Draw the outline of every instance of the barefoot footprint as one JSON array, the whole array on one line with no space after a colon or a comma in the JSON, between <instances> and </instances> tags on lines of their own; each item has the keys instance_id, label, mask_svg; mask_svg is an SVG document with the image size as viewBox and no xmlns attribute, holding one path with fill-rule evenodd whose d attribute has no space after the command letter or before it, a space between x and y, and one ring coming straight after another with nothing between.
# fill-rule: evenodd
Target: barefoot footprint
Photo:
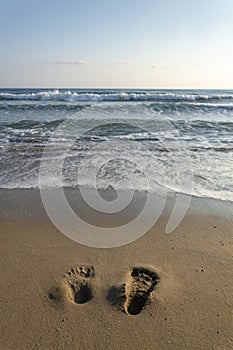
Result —
<instances>
[{"instance_id":1,"label":"barefoot footprint","mask_svg":"<svg viewBox=\"0 0 233 350\"><path fill-rule=\"evenodd\" d=\"M144 308L149 297L155 286L158 282L159 278L156 273L145 268L138 268L134 267L131 273L132 280L130 284L126 285L126 299L124 307L126 313L130 315L138 315Z\"/></svg>"},{"instance_id":2,"label":"barefoot footprint","mask_svg":"<svg viewBox=\"0 0 233 350\"><path fill-rule=\"evenodd\" d=\"M92 267L79 267L75 268L71 268L65 275L65 281L69 287L70 289L70 296L73 301L78 304L83 304L87 302L92 299L92 290L90 286L90 280L94 275L94 268Z\"/></svg>"},{"instance_id":3,"label":"barefoot footprint","mask_svg":"<svg viewBox=\"0 0 233 350\"><path fill-rule=\"evenodd\" d=\"M159 276L155 272L145 268L139 267L134 267L131 272L131 280L127 283L122 284L120 287L112 286L109 291L107 297L108 301L110 301L111 305L117 307L129 315L138 315L144 308L151 294L159 280Z\"/></svg>"}]
</instances>

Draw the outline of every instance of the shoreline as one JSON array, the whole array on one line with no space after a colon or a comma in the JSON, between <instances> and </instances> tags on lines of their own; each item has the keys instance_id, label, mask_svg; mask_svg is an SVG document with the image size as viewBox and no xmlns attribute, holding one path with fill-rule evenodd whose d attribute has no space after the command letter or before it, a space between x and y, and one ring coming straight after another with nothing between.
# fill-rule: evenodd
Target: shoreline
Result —
<instances>
[{"instance_id":1,"label":"shoreline","mask_svg":"<svg viewBox=\"0 0 233 350\"><path fill-rule=\"evenodd\" d=\"M227 199L223 199L210 197L202 197L195 195L190 195L185 193L173 191L169 191L167 194L161 195L161 191L158 195L154 192L149 192L149 195L153 197L155 201L165 198L165 203L163 213L165 212L168 216L168 211L172 209L177 199L177 195L179 195L187 201L188 197L190 200L190 209L196 213L207 215L211 213L220 216L227 217L231 214L233 214L233 201ZM40 192L56 193L60 188L42 189L36 188L0 188L0 194L2 201L5 205L8 202L12 209L14 208L13 202L22 195L26 197L28 201L34 200L38 201L39 207L43 206ZM83 205L84 203L79 188L81 187L82 191L91 197L93 188L86 186L73 187L67 186L68 187L63 187L65 195L71 202L75 199ZM98 190L98 192L104 199L109 201L117 199L117 192L111 187ZM134 193L138 202L144 203L147 197L147 191L142 191L120 190L119 194L127 194ZM4 211L4 206L2 203L2 210ZM28 211L32 206L28 206ZM25 200L24 204L26 204Z\"/></svg>"},{"instance_id":2,"label":"shoreline","mask_svg":"<svg viewBox=\"0 0 233 350\"><path fill-rule=\"evenodd\" d=\"M171 198L175 196L179 193L184 196L188 196L198 200L204 200L224 202L229 203L233 203L233 200L220 198L221 197L216 197L204 195L202 196L198 194L191 194L167 187L163 187L163 186L158 184L157 190L149 190L149 191L142 189L138 190L132 189L120 189L119 192L134 192L140 195L142 195L148 192L152 195L156 195L160 193L166 194L166 197ZM37 192L44 191L56 191L61 187L56 187L40 188L39 186L31 187L0 187L0 193L8 193L15 191L33 191ZM91 191L96 189L91 186L87 185L81 185L73 186L63 185L64 190L71 191L77 191L80 187L84 190ZM98 187L98 191L111 192L111 190L115 190L112 185L107 186L109 187L99 188ZM166 189L166 191L162 190Z\"/></svg>"},{"instance_id":3,"label":"shoreline","mask_svg":"<svg viewBox=\"0 0 233 350\"><path fill-rule=\"evenodd\" d=\"M130 244L116 248L93 248L76 243L60 233L48 218L41 202L40 195L36 190L1 190L0 236L1 272L0 303L1 332L0 347L4 349L125 349L199 349L230 349L233 345L232 331L233 283L232 261L233 231L232 204L215 200L192 198L189 210L181 224L170 235L164 232L175 197L168 201L162 214L156 224L143 236ZM159 278L140 312L136 315L129 314L129 305L137 299L134 294L138 292L137 284L147 275L147 271L155 273ZM105 219L104 225L114 226L119 223L120 217L94 216L89 211L90 217L97 226ZM84 292L85 298L79 303L80 294L75 300L69 280L78 288L82 285L88 285L88 292ZM140 207L140 195L134 199L133 205L122 219L122 225L126 219L130 220ZM86 209L75 192L68 190L67 194L71 204L79 204L86 214ZM133 277L136 268L141 271L140 278ZM88 267L92 272L86 275Z\"/></svg>"}]
</instances>

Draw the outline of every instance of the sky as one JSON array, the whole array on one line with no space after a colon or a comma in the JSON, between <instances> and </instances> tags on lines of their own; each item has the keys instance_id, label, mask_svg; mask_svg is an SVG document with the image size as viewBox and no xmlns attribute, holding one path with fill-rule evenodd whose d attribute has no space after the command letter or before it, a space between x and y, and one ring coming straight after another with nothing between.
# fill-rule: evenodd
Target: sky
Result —
<instances>
[{"instance_id":1,"label":"sky","mask_svg":"<svg viewBox=\"0 0 233 350\"><path fill-rule=\"evenodd\" d=\"M233 0L130 0L29 0L0 0L0 46L1 50L0 61L0 87L57 87L90 88L213 88L233 89Z\"/></svg>"}]
</instances>

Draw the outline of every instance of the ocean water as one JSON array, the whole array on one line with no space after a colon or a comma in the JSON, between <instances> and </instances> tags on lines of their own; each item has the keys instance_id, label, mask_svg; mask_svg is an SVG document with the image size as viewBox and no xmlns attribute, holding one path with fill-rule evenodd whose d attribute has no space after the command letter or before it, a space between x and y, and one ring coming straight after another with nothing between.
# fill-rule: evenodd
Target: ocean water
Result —
<instances>
[{"instance_id":1,"label":"ocean water","mask_svg":"<svg viewBox=\"0 0 233 350\"><path fill-rule=\"evenodd\" d=\"M0 89L0 188L37 188L41 186L48 188L63 186L75 187L79 185L98 188L114 188L126 190L180 192L202 197L216 198L233 201L233 91L213 90L167 90L45 89ZM62 170L58 167L62 163Z\"/></svg>"}]
</instances>

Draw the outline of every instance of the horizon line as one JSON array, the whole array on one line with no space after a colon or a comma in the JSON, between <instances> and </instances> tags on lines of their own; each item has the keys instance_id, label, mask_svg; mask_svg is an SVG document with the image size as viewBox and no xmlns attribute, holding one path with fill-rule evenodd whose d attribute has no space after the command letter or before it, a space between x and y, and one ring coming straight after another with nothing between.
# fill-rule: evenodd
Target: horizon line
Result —
<instances>
[{"instance_id":1,"label":"horizon line","mask_svg":"<svg viewBox=\"0 0 233 350\"><path fill-rule=\"evenodd\" d=\"M0 89L76 89L85 90L83 89L98 90L127 90L233 90L233 86L232 88L224 87L173 87L89 87L91 86L86 87L82 87L62 86L50 86L46 87L40 86L35 87L31 86L0 86Z\"/></svg>"}]
</instances>

